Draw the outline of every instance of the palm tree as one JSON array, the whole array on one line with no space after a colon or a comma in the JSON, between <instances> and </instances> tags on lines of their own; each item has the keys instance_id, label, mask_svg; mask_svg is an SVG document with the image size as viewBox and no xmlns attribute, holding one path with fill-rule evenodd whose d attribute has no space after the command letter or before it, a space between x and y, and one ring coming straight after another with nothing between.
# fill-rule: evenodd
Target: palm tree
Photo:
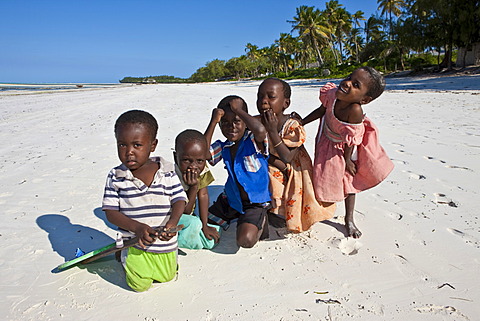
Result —
<instances>
[{"instance_id":1,"label":"palm tree","mask_svg":"<svg viewBox=\"0 0 480 321\"><path fill-rule=\"evenodd\" d=\"M385 15L386 18L388 13L389 24L390 36L390 41L392 37L393 20L392 15L398 17L402 14L402 10L406 5L405 1L403 0L377 0L378 8L379 9L381 9L381 15Z\"/></svg>"},{"instance_id":2,"label":"palm tree","mask_svg":"<svg viewBox=\"0 0 480 321\"><path fill-rule=\"evenodd\" d=\"M283 61L284 65L284 70L285 74L288 74L288 70L289 70L291 66L292 56L294 54L295 50L295 41L294 37L290 34L285 33L281 33L279 39L274 41L277 46Z\"/></svg>"},{"instance_id":3,"label":"palm tree","mask_svg":"<svg viewBox=\"0 0 480 321\"><path fill-rule=\"evenodd\" d=\"M365 35L366 42L369 43L380 39L383 38L383 34L384 34L382 29L383 27L383 22L381 18L372 15L366 22L364 27Z\"/></svg>"},{"instance_id":4,"label":"palm tree","mask_svg":"<svg viewBox=\"0 0 480 321\"><path fill-rule=\"evenodd\" d=\"M360 29L356 28L353 28L348 35L347 40L347 44L346 49L349 53L352 59L356 62L360 62L360 56L359 58L360 50L361 48L363 43L363 39L361 35Z\"/></svg>"},{"instance_id":5,"label":"palm tree","mask_svg":"<svg viewBox=\"0 0 480 321\"><path fill-rule=\"evenodd\" d=\"M366 20L364 16L364 12L360 10L356 12L351 16L353 20L354 24L355 25L361 28L361 26L360 21L364 21Z\"/></svg>"},{"instance_id":6,"label":"palm tree","mask_svg":"<svg viewBox=\"0 0 480 321\"><path fill-rule=\"evenodd\" d=\"M296 9L296 16L293 17L293 21L288 21L293 25L292 31L295 30L298 32L301 39L311 44L316 53L319 65L322 66L324 63L320 49L327 44L330 38L331 30L326 20L319 10L308 6L301 6Z\"/></svg>"}]
</instances>

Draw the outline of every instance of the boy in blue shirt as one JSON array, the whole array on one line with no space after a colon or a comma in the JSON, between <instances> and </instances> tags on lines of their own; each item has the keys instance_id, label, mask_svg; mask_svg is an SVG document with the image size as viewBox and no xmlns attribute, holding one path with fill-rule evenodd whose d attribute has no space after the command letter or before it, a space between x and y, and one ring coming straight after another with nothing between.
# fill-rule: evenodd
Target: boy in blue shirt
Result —
<instances>
[{"instance_id":1,"label":"boy in blue shirt","mask_svg":"<svg viewBox=\"0 0 480 321\"><path fill-rule=\"evenodd\" d=\"M244 100L237 96L227 96L220 101L217 107L213 110L211 119L205 134L208 143L210 144L217 123L227 140L223 142L218 140L213 143L210 148L211 157L210 164L214 165L223 159L228 175L224 193L220 195L213 205L209 209L209 219L225 228L229 225L231 220L238 218L236 238L238 246L246 248L251 248L260 240L268 237L267 211L270 206L271 197L269 189L268 162L268 148L267 133L260 120L248 114L247 106Z\"/></svg>"}]
</instances>

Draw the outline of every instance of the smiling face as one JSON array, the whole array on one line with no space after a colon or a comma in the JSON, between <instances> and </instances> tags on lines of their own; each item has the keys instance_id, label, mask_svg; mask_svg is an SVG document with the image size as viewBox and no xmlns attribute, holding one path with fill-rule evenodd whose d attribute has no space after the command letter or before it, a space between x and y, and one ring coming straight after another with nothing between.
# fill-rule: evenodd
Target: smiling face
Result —
<instances>
[{"instance_id":1,"label":"smiling face","mask_svg":"<svg viewBox=\"0 0 480 321\"><path fill-rule=\"evenodd\" d=\"M117 128L115 135L117 142L117 147L118 157L125 166L133 172L143 167L149 160L150 153L155 150L158 140L153 138L151 133L146 125L139 123L124 123Z\"/></svg>"},{"instance_id":2,"label":"smiling face","mask_svg":"<svg viewBox=\"0 0 480 321\"><path fill-rule=\"evenodd\" d=\"M362 105L366 104L372 100L371 96L367 95L372 80L368 72L362 69L356 69L353 73L343 80L342 80L336 93L336 96L338 100L349 103L358 103Z\"/></svg>"},{"instance_id":3,"label":"smiling face","mask_svg":"<svg viewBox=\"0 0 480 321\"><path fill-rule=\"evenodd\" d=\"M244 121L236 114L229 108L224 108L225 114L220 120L219 125L223 135L230 141L234 142L238 142L242 138L244 134L246 129L246 125Z\"/></svg>"},{"instance_id":4,"label":"smiling face","mask_svg":"<svg viewBox=\"0 0 480 321\"><path fill-rule=\"evenodd\" d=\"M266 79L260 86L258 90L257 97L257 103L256 101L258 112L261 114L265 113L265 111L270 109L276 114L282 114L284 110L288 107L290 103L290 99L285 97L283 85L279 80L273 79Z\"/></svg>"},{"instance_id":5,"label":"smiling face","mask_svg":"<svg viewBox=\"0 0 480 321\"><path fill-rule=\"evenodd\" d=\"M177 165L180 169L182 173L186 173L188 169L195 170L200 173L204 170L206 163L206 158L207 148L206 144L201 142L192 140L184 143L181 147L176 150L175 155L175 160Z\"/></svg>"}]
</instances>

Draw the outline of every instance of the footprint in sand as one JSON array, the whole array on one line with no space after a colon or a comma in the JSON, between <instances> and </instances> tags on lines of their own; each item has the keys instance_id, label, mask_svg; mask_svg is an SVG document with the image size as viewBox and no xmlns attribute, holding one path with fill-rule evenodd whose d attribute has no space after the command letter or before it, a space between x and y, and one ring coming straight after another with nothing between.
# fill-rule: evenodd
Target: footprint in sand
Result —
<instances>
[{"instance_id":1,"label":"footprint in sand","mask_svg":"<svg viewBox=\"0 0 480 321\"><path fill-rule=\"evenodd\" d=\"M456 203L445 195L446 194L438 193L434 193L435 199L435 201L434 202L438 204L445 204L451 207L458 207L457 203Z\"/></svg>"},{"instance_id":2,"label":"footprint in sand","mask_svg":"<svg viewBox=\"0 0 480 321\"><path fill-rule=\"evenodd\" d=\"M332 241L333 245L340 249L341 252L345 255L352 255L357 254L359 249L361 248L363 244L356 239L350 237L346 237L348 238L336 239Z\"/></svg>"},{"instance_id":3,"label":"footprint in sand","mask_svg":"<svg viewBox=\"0 0 480 321\"><path fill-rule=\"evenodd\" d=\"M447 163L445 161L438 159L434 157L428 156L424 156L425 159L432 161L436 161L441 163L443 164Z\"/></svg>"},{"instance_id":4,"label":"footprint in sand","mask_svg":"<svg viewBox=\"0 0 480 321\"><path fill-rule=\"evenodd\" d=\"M407 165L410 163L408 162L403 160L395 159L392 158L391 160L396 163L400 164Z\"/></svg>"},{"instance_id":5,"label":"footprint in sand","mask_svg":"<svg viewBox=\"0 0 480 321\"><path fill-rule=\"evenodd\" d=\"M408 155L412 155L411 153L407 152L406 151L402 149L398 149L397 151L396 149L396 152L401 154Z\"/></svg>"},{"instance_id":6,"label":"footprint in sand","mask_svg":"<svg viewBox=\"0 0 480 321\"><path fill-rule=\"evenodd\" d=\"M458 236L464 240L467 244L474 246L477 248L480 248L480 241L474 237L465 233L462 231L452 228L447 228L447 232L448 231L452 234Z\"/></svg>"},{"instance_id":7,"label":"footprint in sand","mask_svg":"<svg viewBox=\"0 0 480 321\"><path fill-rule=\"evenodd\" d=\"M469 168L460 166L451 165L446 165L445 167L454 169L458 169L470 171L474 172L473 171L473 170Z\"/></svg>"},{"instance_id":8,"label":"footprint in sand","mask_svg":"<svg viewBox=\"0 0 480 321\"><path fill-rule=\"evenodd\" d=\"M452 306L440 306L431 304L427 304L427 305L419 307L414 308L414 310L418 311L420 313L426 313L436 315L447 316L451 316L456 320L470 320L467 316L463 314L454 307Z\"/></svg>"},{"instance_id":9,"label":"footprint in sand","mask_svg":"<svg viewBox=\"0 0 480 321\"><path fill-rule=\"evenodd\" d=\"M417 174L410 171L401 171L405 173L406 173L412 178L420 180L422 179L426 179L426 177L425 176L421 174Z\"/></svg>"}]
</instances>

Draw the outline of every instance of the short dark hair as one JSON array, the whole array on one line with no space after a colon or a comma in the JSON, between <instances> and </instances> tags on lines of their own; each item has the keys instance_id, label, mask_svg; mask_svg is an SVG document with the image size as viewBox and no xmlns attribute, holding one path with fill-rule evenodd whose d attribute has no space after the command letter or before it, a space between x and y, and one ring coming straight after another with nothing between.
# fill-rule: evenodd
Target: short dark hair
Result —
<instances>
[{"instance_id":1,"label":"short dark hair","mask_svg":"<svg viewBox=\"0 0 480 321\"><path fill-rule=\"evenodd\" d=\"M231 95L224 97L218 104L217 108L224 110L226 109L230 109L230 102L235 99L237 98L241 99L243 103L242 105L242 109L246 112L248 113L248 108L246 103L241 97L234 95Z\"/></svg>"},{"instance_id":2,"label":"short dark hair","mask_svg":"<svg viewBox=\"0 0 480 321\"><path fill-rule=\"evenodd\" d=\"M271 77L266 79L262 82L262 83L268 80L272 80L280 82L282 84L283 88L284 97L288 99L292 98L291 97L291 88L289 84L285 81L281 79L275 77Z\"/></svg>"},{"instance_id":3,"label":"short dark hair","mask_svg":"<svg viewBox=\"0 0 480 321\"><path fill-rule=\"evenodd\" d=\"M158 125L156 119L149 113L145 111L139 110L131 110L124 113L119 116L115 123L114 132L116 133L120 126L127 124L142 124L146 126L153 140L157 137Z\"/></svg>"},{"instance_id":4,"label":"short dark hair","mask_svg":"<svg viewBox=\"0 0 480 321\"><path fill-rule=\"evenodd\" d=\"M177 151L182 148L186 144L190 142L192 142L202 144L206 147L208 147L208 145L205 137L202 133L197 130L192 129L188 129L183 131L179 134L177 136L175 139L175 150Z\"/></svg>"},{"instance_id":5,"label":"short dark hair","mask_svg":"<svg viewBox=\"0 0 480 321\"><path fill-rule=\"evenodd\" d=\"M364 66L359 68L369 73L371 80L367 94L368 96L372 97L372 101L373 100L379 97L383 92L385 88L386 84L386 82L383 76L375 69L371 67L367 66Z\"/></svg>"}]
</instances>

